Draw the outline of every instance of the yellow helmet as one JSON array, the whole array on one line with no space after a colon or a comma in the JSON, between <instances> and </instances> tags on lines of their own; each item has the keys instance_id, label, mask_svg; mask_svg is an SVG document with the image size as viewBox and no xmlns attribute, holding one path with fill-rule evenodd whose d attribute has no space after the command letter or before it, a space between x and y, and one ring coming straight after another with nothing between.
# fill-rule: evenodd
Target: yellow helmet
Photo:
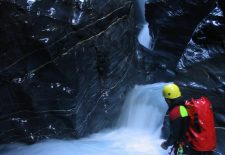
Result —
<instances>
[{"instance_id":1,"label":"yellow helmet","mask_svg":"<svg viewBox=\"0 0 225 155\"><path fill-rule=\"evenodd\" d=\"M163 90L163 94L164 98L173 99L177 98L181 96L181 93L179 88L176 84L170 83L172 84L168 84L164 86Z\"/></svg>"}]
</instances>

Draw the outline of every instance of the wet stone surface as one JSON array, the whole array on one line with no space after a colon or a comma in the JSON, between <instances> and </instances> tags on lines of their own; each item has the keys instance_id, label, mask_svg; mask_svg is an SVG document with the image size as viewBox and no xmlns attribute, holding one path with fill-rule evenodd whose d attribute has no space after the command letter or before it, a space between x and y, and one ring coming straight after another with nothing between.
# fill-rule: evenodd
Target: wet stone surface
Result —
<instances>
[{"instance_id":1,"label":"wet stone surface","mask_svg":"<svg viewBox=\"0 0 225 155\"><path fill-rule=\"evenodd\" d=\"M43 139L54 138L78 138L111 126L117 118L128 88L134 85L133 75L135 71L133 63L135 50L135 24L133 16L133 3L130 1L120 0L116 2L112 0L105 2L104 0L92 1L54 1L44 0L40 1L30 0L26 1L22 0L16 1L0 1L0 48L1 52L0 73L0 143L5 143L21 141L28 143L33 143Z\"/></svg>"}]
</instances>

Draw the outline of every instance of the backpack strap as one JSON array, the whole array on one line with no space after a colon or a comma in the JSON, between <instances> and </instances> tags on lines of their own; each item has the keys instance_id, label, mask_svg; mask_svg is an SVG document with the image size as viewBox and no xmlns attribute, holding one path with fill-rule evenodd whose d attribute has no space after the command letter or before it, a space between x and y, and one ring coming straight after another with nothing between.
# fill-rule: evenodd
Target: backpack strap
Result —
<instances>
[{"instance_id":1,"label":"backpack strap","mask_svg":"<svg viewBox=\"0 0 225 155\"><path fill-rule=\"evenodd\" d=\"M187 108L186 110L185 106L178 106L174 107L169 113L169 117L171 121L172 119L172 121L178 118L179 118L183 117L181 118L186 117L188 116Z\"/></svg>"},{"instance_id":2,"label":"backpack strap","mask_svg":"<svg viewBox=\"0 0 225 155\"><path fill-rule=\"evenodd\" d=\"M181 117L187 117L188 115L187 109L183 106L180 106L180 113Z\"/></svg>"}]
</instances>

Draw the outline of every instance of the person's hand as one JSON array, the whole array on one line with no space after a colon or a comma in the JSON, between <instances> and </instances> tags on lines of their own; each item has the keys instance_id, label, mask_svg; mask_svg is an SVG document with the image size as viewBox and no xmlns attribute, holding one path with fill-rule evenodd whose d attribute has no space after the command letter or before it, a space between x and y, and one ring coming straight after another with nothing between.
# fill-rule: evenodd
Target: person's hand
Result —
<instances>
[{"instance_id":1,"label":"person's hand","mask_svg":"<svg viewBox=\"0 0 225 155\"><path fill-rule=\"evenodd\" d=\"M166 146L166 141L164 141L161 145L161 147L165 150L169 149L168 148L167 144Z\"/></svg>"}]
</instances>

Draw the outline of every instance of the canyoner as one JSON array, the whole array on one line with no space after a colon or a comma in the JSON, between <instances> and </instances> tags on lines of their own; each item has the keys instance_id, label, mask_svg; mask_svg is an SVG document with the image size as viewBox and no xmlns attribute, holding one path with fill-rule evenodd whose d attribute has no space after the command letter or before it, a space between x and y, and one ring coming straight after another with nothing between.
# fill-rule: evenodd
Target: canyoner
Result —
<instances>
[{"instance_id":1,"label":"canyoner","mask_svg":"<svg viewBox=\"0 0 225 155\"><path fill-rule=\"evenodd\" d=\"M208 155L212 154L212 152L216 147L216 133L214 125L214 119L211 102L205 97L202 97L198 99L184 100L182 97L180 89L177 85L172 83L173 84L168 84L164 86L163 91L163 95L169 107L168 113L170 122L170 134L167 140L162 143L161 146L163 149L167 149L170 146L172 146L171 150L168 154L182 155L186 154L191 155Z\"/></svg>"}]
</instances>

